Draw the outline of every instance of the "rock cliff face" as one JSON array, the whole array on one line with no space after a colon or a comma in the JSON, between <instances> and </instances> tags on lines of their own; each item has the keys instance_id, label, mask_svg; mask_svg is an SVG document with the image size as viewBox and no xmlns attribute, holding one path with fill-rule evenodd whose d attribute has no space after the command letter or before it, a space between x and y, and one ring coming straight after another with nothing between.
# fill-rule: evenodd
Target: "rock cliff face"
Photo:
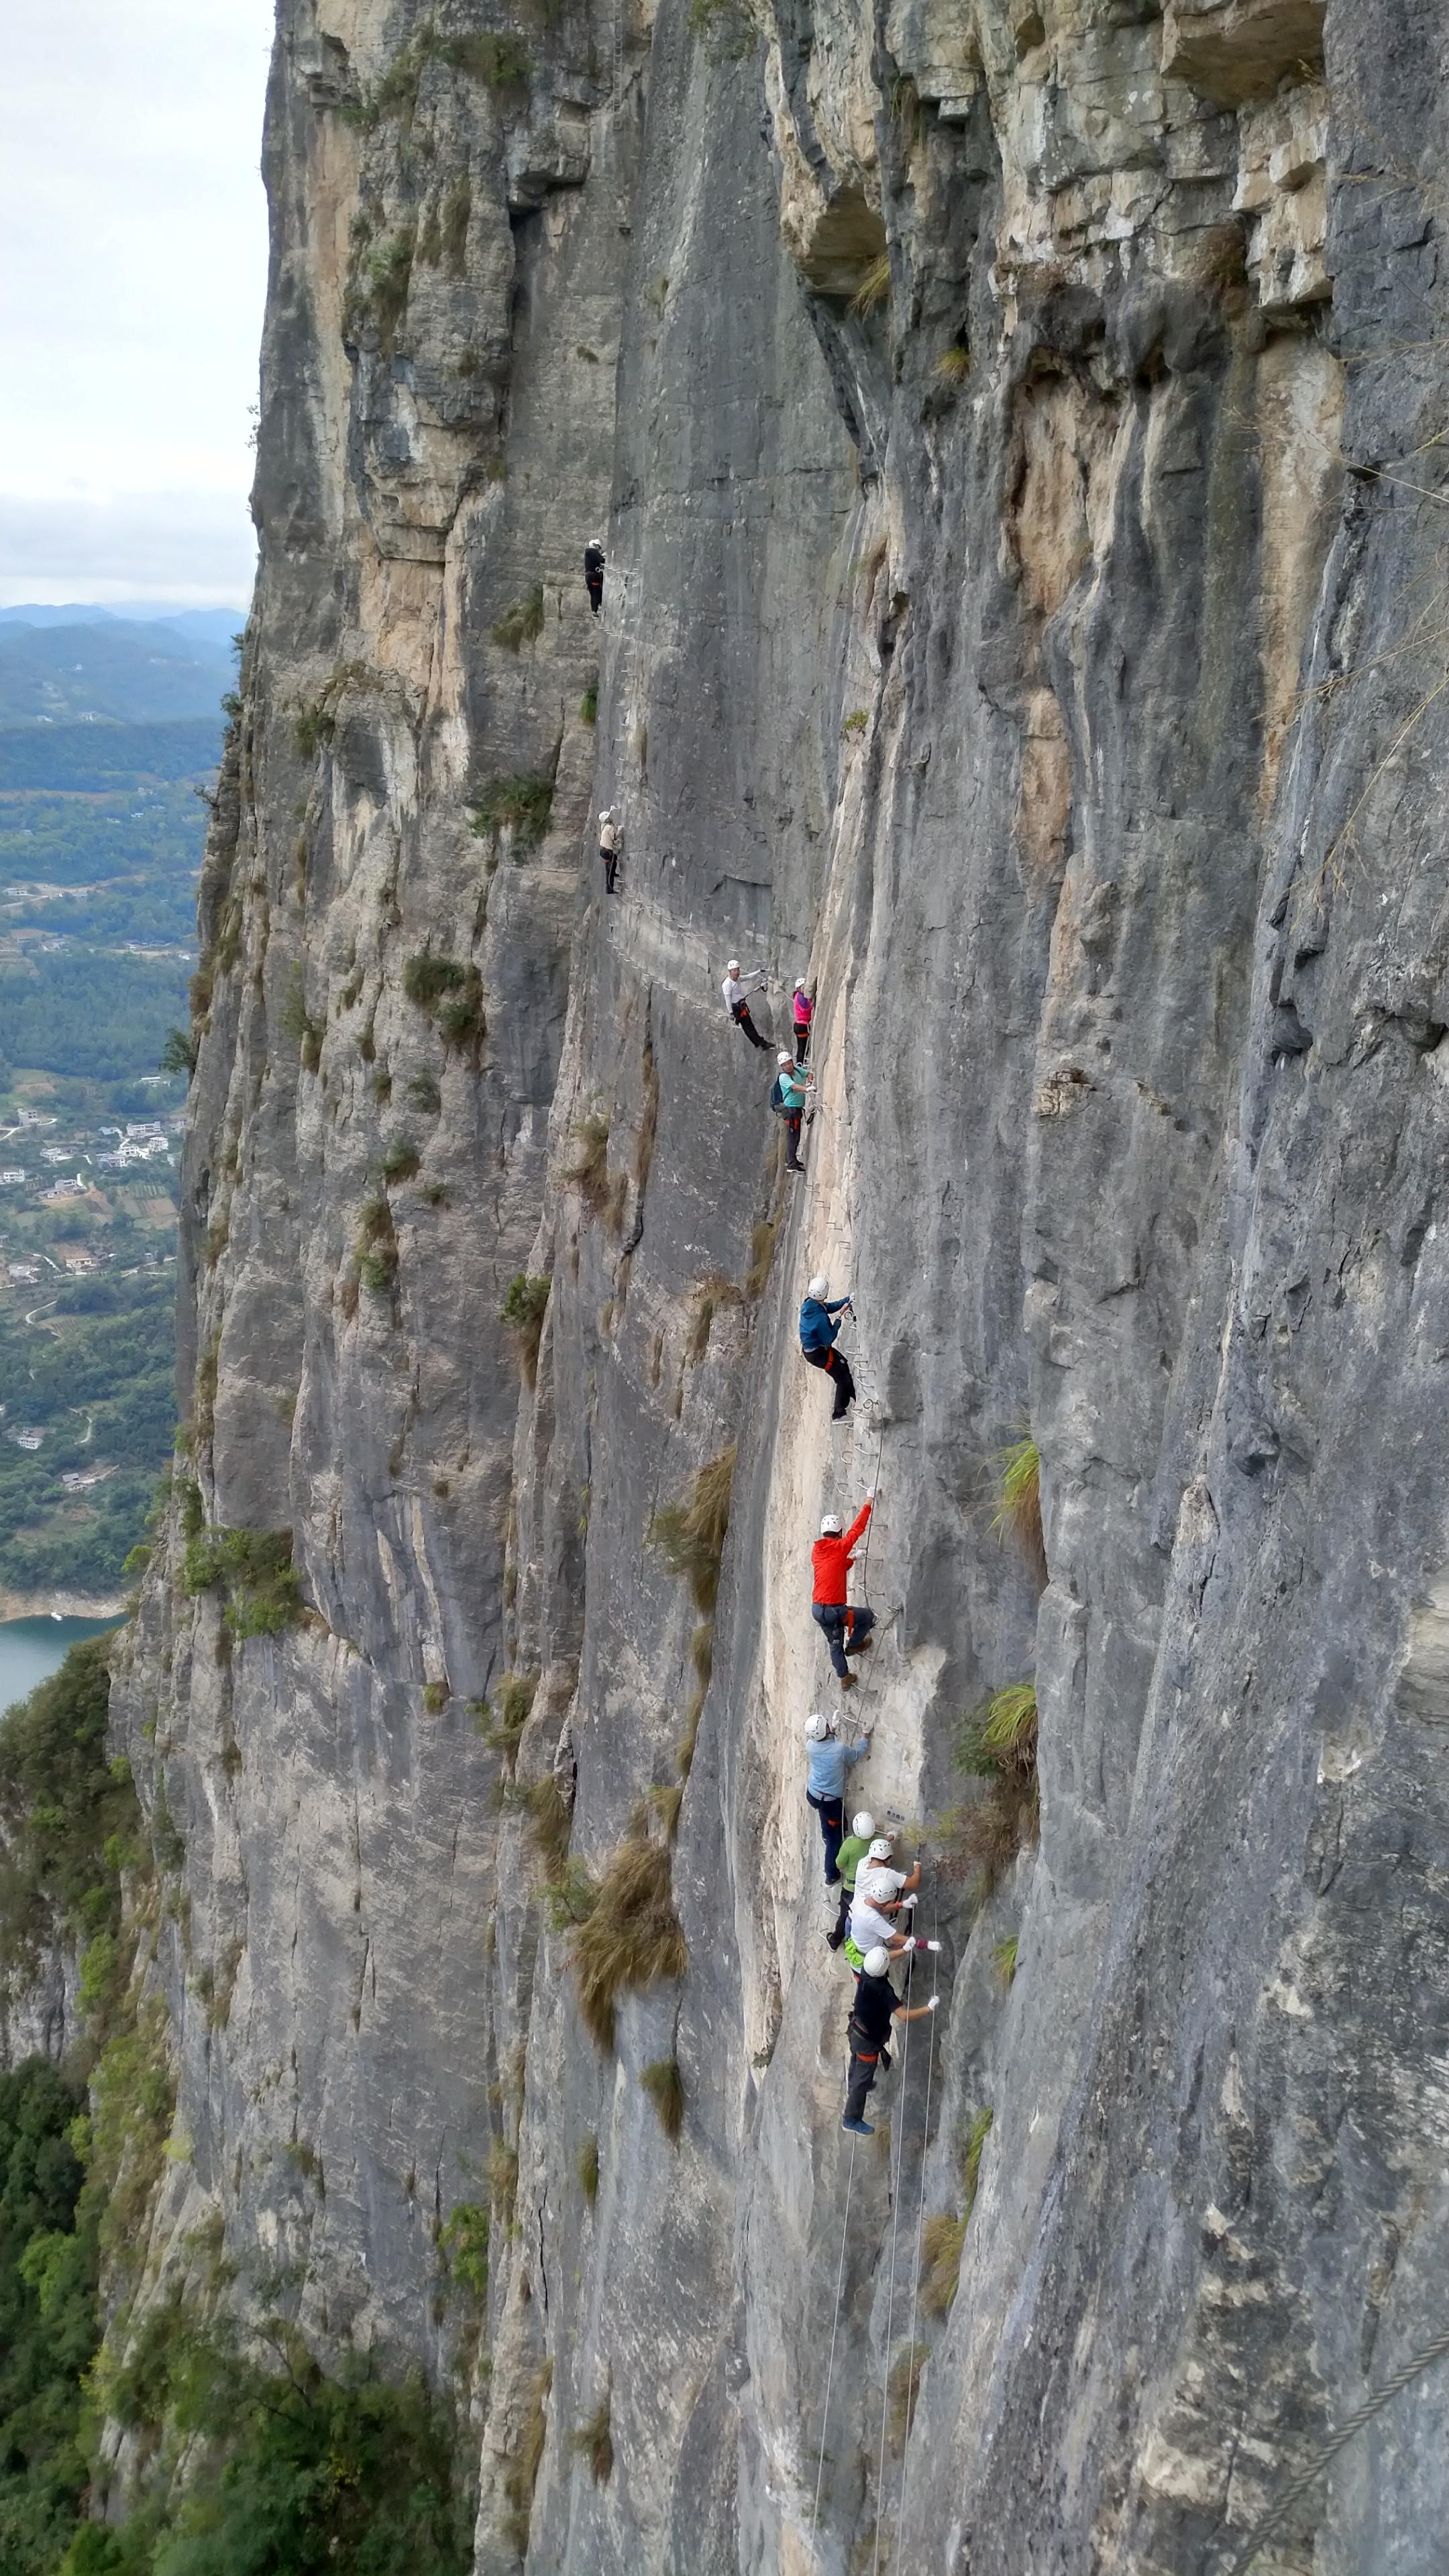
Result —
<instances>
[{"instance_id":1,"label":"rock cliff face","mask_svg":"<svg viewBox=\"0 0 1449 2576\"><path fill-rule=\"evenodd\" d=\"M325 2354L367 2343L465 2380L479 2463L478 2571L1185 2571L1224 2564L1332 2426L1441 2327L1449 2020L1449 1566L1441 1425L1449 1314L1444 503L1446 30L1430 0L907 0L542 7L490 31L457 1L281 0L265 149L274 241L256 501L263 561L205 877L180 1355L191 1459L115 1702L141 1785L186 1844L166 1952L184 2135L155 2212L150 2283L174 2287L207 2218ZM874 2097L891 2133L856 2151L838 2129L849 1982L827 1947L799 1724L832 1690L804 1604L818 1512L857 1501L879 1470L863 1795L923 1847L943 2002ZM1423 2563L1443 2525L1449 2379L1423 2375L1301 2500L1259 2564L1329 2575ZM612 2051L580 2019L570 1952L616 1850L668 1852L688 1972L622 1995ZM959 1722L992 1690L1036 1677L1040 1823L979 1909L961 1864ZM717 995L731 953L770 970L769 1028L796 973L819 979L805 1178L780 1171L766 1084ZM879 1413L837 1430L793 1343L802 1283L819 1266L856 1289L858 1372ZM302 1618L240 1616L194 1553L212 1530L291 1533ZM644 1535L733 1446L733 1494L717 1604ZM441 2289L439 2229L492 2201L486 2372ZM1040 1450L1045 1572L993 1530L993 1456L1028 1426ZM918 2297L920 2219L960 2220L971 2132L981 2167L953 2305ZM498 1312L516 1276L552 1282L535 1367ZM591 821L611 801L626 833L618 895L604 900ZM604 616L589 616L579 561L591 533L610 553ZM684 2118L672 2141L642 2073L675 2066ZM605 2412L615 2467L600 2481L574 2439Z\"/></svg>"}]
</instances>

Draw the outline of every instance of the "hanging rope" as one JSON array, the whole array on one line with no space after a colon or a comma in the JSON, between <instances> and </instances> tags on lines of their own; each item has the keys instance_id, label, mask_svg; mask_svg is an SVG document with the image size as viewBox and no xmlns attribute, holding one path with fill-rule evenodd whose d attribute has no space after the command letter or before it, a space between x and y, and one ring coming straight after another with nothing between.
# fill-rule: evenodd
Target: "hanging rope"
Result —
<instances>
[{"instance_id":1,"label":"hanging rope","mask_svg":"<svg viewBox=\"0 0 1449 2576\"><path fill-rule=\"evenodd\" d=\"M1284 2492L1269 2515L1254 2529L1247 2545L1228 2565L1224 2576L1244 2576L1268 2540L1355 2435L1399 2393L1432 2364L1449 2353L1449 2332L1435 2339L1396 2372L1338 2428Z\"/></svg>"},{"instance_id":2,"label":"hanging rope","mask_svg":"<svg viewBox=\"0 0 1449 2576\"><path fill-rule=\"evenodd\" d=\"M918 2294L921 2273L927 2157L930 2133L930 2111L934 2058L935 2025L939 2014L932 2012L929 2018L928 2062L921 2156L915 2255L908 2341L908 2371L914 2367ZM906 2443L903 2459L894 2576L900 2576L910 2467L910 2425L908 2419ZM931 1952L933 1998L937 1995L939 1983L939 1953ZM933 1896L931 1938L937 1935L937 1912ZM908 2417L913 2412L908 2395Z\"/></svg>"},{"instance_id":3,"label":"hanging rope","mask_svg":"<svg viewBox=\"0 0 1449 2576\"><path fill-rule=\"evenodd\" d=\"M856 2140L852 2134L834 2312L822 2412L820 2450L812 2516L810 2547L812 2564L816 2554L816 2543L828 2430L828 2414L845 2269Z\"/></svg>"},{"instance_id":4,"label":"hanging rope","mask_svg":"<svg viewBox=\"0 0 1449 2576\"><path fill-rule=\"evenodd\" d=\"M874 1525L875 1511L872 1505L871 1519L867 1523L861 1569L860 1588L862 1603L869 1603L866 1588L871 1537ZM876 1464L872 1479L872 1491L878 1494L880 1467L886 1425L882 1425L878 1442Z\"/></svg>"},{"instance_id":5,"label":"hanging rope","mask_svg":"<svg viewBox=\"0 0 1449 2576\"><path fill-rule=\"evenodd\" d=\"M895 2127L891 2249L884 2354L881 2437L878 2476L876 2525L872 2576L879 2576L881 2543L884 2524L885 2469L890 2398L892 2318L898 2242L901 2174L903 2163L905 2123L904 2114L910 2023L902 2022L902 2047Z\"/></svg>"}]
</instances>

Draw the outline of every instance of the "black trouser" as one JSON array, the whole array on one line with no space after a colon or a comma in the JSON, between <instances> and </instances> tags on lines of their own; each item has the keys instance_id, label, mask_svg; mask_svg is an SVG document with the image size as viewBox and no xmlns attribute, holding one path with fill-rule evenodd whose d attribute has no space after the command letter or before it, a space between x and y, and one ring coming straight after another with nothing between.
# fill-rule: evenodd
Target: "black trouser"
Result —
<instances>
[{"instance_id":1,"label":"black trouser","mask_svg":"<svg viewBox=\"0 0 1449 2576\"><path fill-rule=\"evenodd\" d=\"M842 1878L840 1902L836 1924L827 1936L827 1943L834 1951L842 1947L848 1933L850 1913L854 1897L854 1887Z\"/></svg>"},{"instance_id":2,"label":"black trouser","mask_svg":"<svg viewBox=\"0 0 1449 2576\"><path fill-rule=\"evenodd\" d=\"M600 854L604 867L606 890L610 895L614 892L619 853L601 844Z\"/></svg>"},{"instance_id":3,"label":"black trouser","mask_svg":"<svg viewBox=\"0 0 1449 2576\"><path fill-rule=\"evenodd\" d=\"M742 1001L732 1006L732 1015L738 1027L755 1047L762 1050L767 1048L769 1042L759 1034L754 1025L746 1002Z\"/></svg>"},{"instance_id":4,"label":"black trouser","mask_svg":"<svg viewBox=\"0 0 1449 2576\"><path fill-rule=\"evenodd\" d=\"M824 1370L835 1378L835 1398L832 1419L842 1420L857 1393L849 1364L836 1347L804 1349L802 1355L808 1364Z\"/></svg>"},{"instance_id":5,"label":"black trouser","mask_svg":"<svg viewBox=\"0 0 1449 2576\"><path fill-rule=\"evenodd\" d=\"M803 1169L799 1159L799 1148L802 1118L802 1110L788 1110L783 1113L787 1146L787 1164L792 1168Z\"/></svg>"},{"instance_id":6,"label":"black trouser","mask_svg":"<svg viewBox=\"0 0 1449 2576\"><path fill-rule=\"evenodd\" d=\"M586 584L592 610L595 615L599 614L602 598L603 574L594 575L586 575Z\"/></svg>"},{"instance_id":7,"label":"black trouser","mask_svg":"<svg viewBox=\"0 0 1449 2576\"><path fill-rule=\"evenodd\" d=\"M843 1798L821 1797L807 1791L807 1801L818 1814L825 1848L825 1879L827 1886L836 1884L838 1878L837 1859L844 1832Z\"/></svg>"},{"instance_id":8,"label":"black trouser","mask_svg":"<svg viewBox=\"0 0 1449 2576\"><path fill-rule=\"evenodd\" d=\"M883 2064L888 2068L890 2063L889 2052L885 2050L870 2050L852 2035L847 2091L844 2118L858 2120L863 2117L867 2099L876 2077L878 2067Z\"/></svg>"},{"instance_id":9,"label":"black trouser","mask_svg":"<svg viewBox=\"0 0 1449 2576\"><path fill-rule=\"evenodd\" d=\"M807 1058L810 1033L809 1024L795 1023L793 1032L796 1063L803 1064Z\"/></svg>"}]
</instances>

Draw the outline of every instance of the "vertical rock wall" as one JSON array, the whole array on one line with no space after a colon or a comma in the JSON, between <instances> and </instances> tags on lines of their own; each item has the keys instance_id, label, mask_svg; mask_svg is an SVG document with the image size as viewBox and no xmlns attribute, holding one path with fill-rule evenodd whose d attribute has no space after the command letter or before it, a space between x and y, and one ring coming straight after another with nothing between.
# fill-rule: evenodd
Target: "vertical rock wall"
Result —
<instances>
[{"instance_id":1,"label":"vertical rock wall","mask_svg":"<svg viewBox=\"0 0 1449 2576\"><path fill-rule=\"evenodd\" d=\"M1438 2330L1445 1908L1442 1439L1444 1019L1441 192L1446 61L1435 11L1264 0L1144 7L906 0L876 12L542 12L490 29L462 9L282 0L267 132L275 237L257 493L263 563L205 878L180 1351L189 1454L118 1694L127 1749L186 1842L167 1956L182 2093L149 2279L174 2285L205 2216L325 2352L366 2344L464 2378L480 2457L477 2568L607 2570L1197 2570L1231 2547L1363 2390ZM879 2089L892 2155L840 2137L845 1979L828 1950L798 1732L828 1677L804 1604L813 1524L879 1477L864 1795L925 1847L944 2010ZM1441 2524L1444 2385L1425 2376L1297 2509L1276 2563L1328 2573L1415 2562ZM1042 1827L979 1913L947 1865L960 1718L991 1689L1036 1678ZM624 1998L609 2053L583 2027L568 1966L581 1887L643 1836L668 1849L689 1973ZM820 989L806 1179L781 1173L757 1059L719 1008L729 954ZM303 1618L260 1634L185 1567L196 1524L292 1534ZM794 1306L816 1266L854 1283L869 1417L837 1430L794 1354ZM645 1532L732 1445L733 1500L718 1605L694 1602ZM450 2207L492 2197L486 2375L470 2363L437 2242ZM1046 1580L992 1532L992 1455L1028 1423L1042 1451ZM919 2222L960 2211L963 2137L994 2114L950 2314L918 2304ZM516 1274L552 1281L533 1383L497 1316ZM626 828L619 895L600 889L591 809L612 800ZM610 552L605 616L590 618L578 567L592 532ZM684 2096L673 2142L640 2076L674 2062ZM538 1676L521 1737L497 1726L505 1674ZM615 2468L598 2483L574 2437L606 2408ZM914 2432L882 2399L918 2380Z\"/></svg>"}]
</instances>

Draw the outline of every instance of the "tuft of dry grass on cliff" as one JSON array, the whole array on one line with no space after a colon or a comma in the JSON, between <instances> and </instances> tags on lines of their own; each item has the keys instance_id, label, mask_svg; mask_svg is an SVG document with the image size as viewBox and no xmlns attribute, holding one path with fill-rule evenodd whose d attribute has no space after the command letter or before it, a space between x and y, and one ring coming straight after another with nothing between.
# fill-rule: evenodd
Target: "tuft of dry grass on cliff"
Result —
<instances>
[{"instance_id":1,"label":"tuft of dry grass on cliff","mask_svg":"<svg viewBox=\"0 0 1449 2576\"><path fill-rule=\"evenodd\" d=\"M987 1783L986 1794L953 1809L945 1819L941 1859L949 1876L973 1876L977 1903L984 1902L1019 1851L1035 1839L1039 1828L1039 1790L1037 1770L1037 1705L1035 1684L1025 1682L999 1690L961 1722L956 1741L957 1767Z\"/></svg>"},{"instance_id":2,"label":"tuft of dry grass on cliff","mask_svg":"<svg viewBox=\"0 0 1449 2576\"><path fill-rule=\"evenodd\" d=\"M848 310L854 315L867 316L876 311L889 297L891 288L891 272L888 252L883 250L866 268L856 291L850 300Z\"/></svg>"},{"instance_id":3,"label":"tuft of dry grass on cliff","mask_svg":"<svg viewBox=\"0 0 1449 2576\"><path fill-rule=\"evenodd\" d=\"M517 2440L505 2470L504 2487L509 2507L505 2525L507 2535L521 2558L527 2555L533 2498L547 2436L547 2401L552 2387L553 2363L547 2358L538 2365L528 2384Z\"/></svg>"},{"instance_id":4,"label":"tuft of dry grass on cliff","mask_svg":"<svg viewBox=\"0 0 1449 2576\"><path fill-rule=\"evenodd\" d=\"M696 1606L706 1614L712 1613L717 1599L721 1563L729 1519L736 1449L733 1443L697 1471L682 1501L659 1508L649 1523L646 1536L664 1554L670 1573L688 1581Z\"/></svg>"},{"instance_id":5,"label":"tuft of dry grass on cliff","mask_svg":"<svg viewBox=\"0 0 1449 2576\"><path fill-rule=\"evenodd\" d=\"M611 2051L615 2041L617 2004L623 1995L686 1974L689 1952L673 1906L671 1865L668 1850L659 1843L637 1836L627 1839L614 1853L593 1893L587 1916L578 1924L572 1956L580 2013L598 2047Z\"/></svg>"},{"instance_id":6,"label":"tuft of dry grass on cliff","mask_svg":"<svg viewBox=\"0 0 1449 2576\"><path fill-rule=\"evenodd\" d=\"M890 2441L895 2450L903 2449L911 2428L918 2399L921 2379L929 2356L928 2346L918 2341L903 2346L891 2364L887 2384Z\"/></svg>"},{"instance_id":7,"label":"tuft of dry grass on cliff","mask_svg":"<svg viewBox=\"0 0 1449 2576\"><path fill-rule=\"evenodd\" d=\"M646 2065L641 2071L639 2081L653 2102L665 2135L673 2143L677 2143L682 2130L685 2106L685 2098L681 2072L676 2058L672 2057Z\"/></svg>"},{"instance_id":8,"label":"tuft of dry grass on cliff","mask_svg":"<svg viewBox=\"0 0 1449 2576\"><path fill-rule=\"evenodd\" d=\"M1040 1477L1040 1453L1035 1439L1028 1432L993 1455L991 1463L996 1493L991 1525L1000 1541L1012 1538L1027 1557L1041 1582L1046 1582L1047 1568L1041 1510Z\"/></svg>"},{"instance_id":9,"label":"tuft of dry grass on cliff","mask_svg":"<svg viewBox=\"0 0 1449 2576\"><path fill-rule=\"evenodd\" d=\"M611 2408L610 2395L607 2388L599 2405L571 2437L571 2448L587 2460L593 2481L597 2485L607 2483L614 2465L614 2454L611 2436Z\"/></svg>"},{"instance_id":10,"label":"tuft of dry grass on cliff","mask_svg":"<svg viewBox=\"0 0 1449 2576\"><path fill-rule=\"evenodd\" d=\"M564 1168L564 1178L578 1188L587 1206L597 1215L606 1212L610 1196L607 1152L610 1133L610 1119L602 1112L592 1112L575 1122L572 1132L576 1150L572 1159Z\"/></svg>"}]
</instances>

